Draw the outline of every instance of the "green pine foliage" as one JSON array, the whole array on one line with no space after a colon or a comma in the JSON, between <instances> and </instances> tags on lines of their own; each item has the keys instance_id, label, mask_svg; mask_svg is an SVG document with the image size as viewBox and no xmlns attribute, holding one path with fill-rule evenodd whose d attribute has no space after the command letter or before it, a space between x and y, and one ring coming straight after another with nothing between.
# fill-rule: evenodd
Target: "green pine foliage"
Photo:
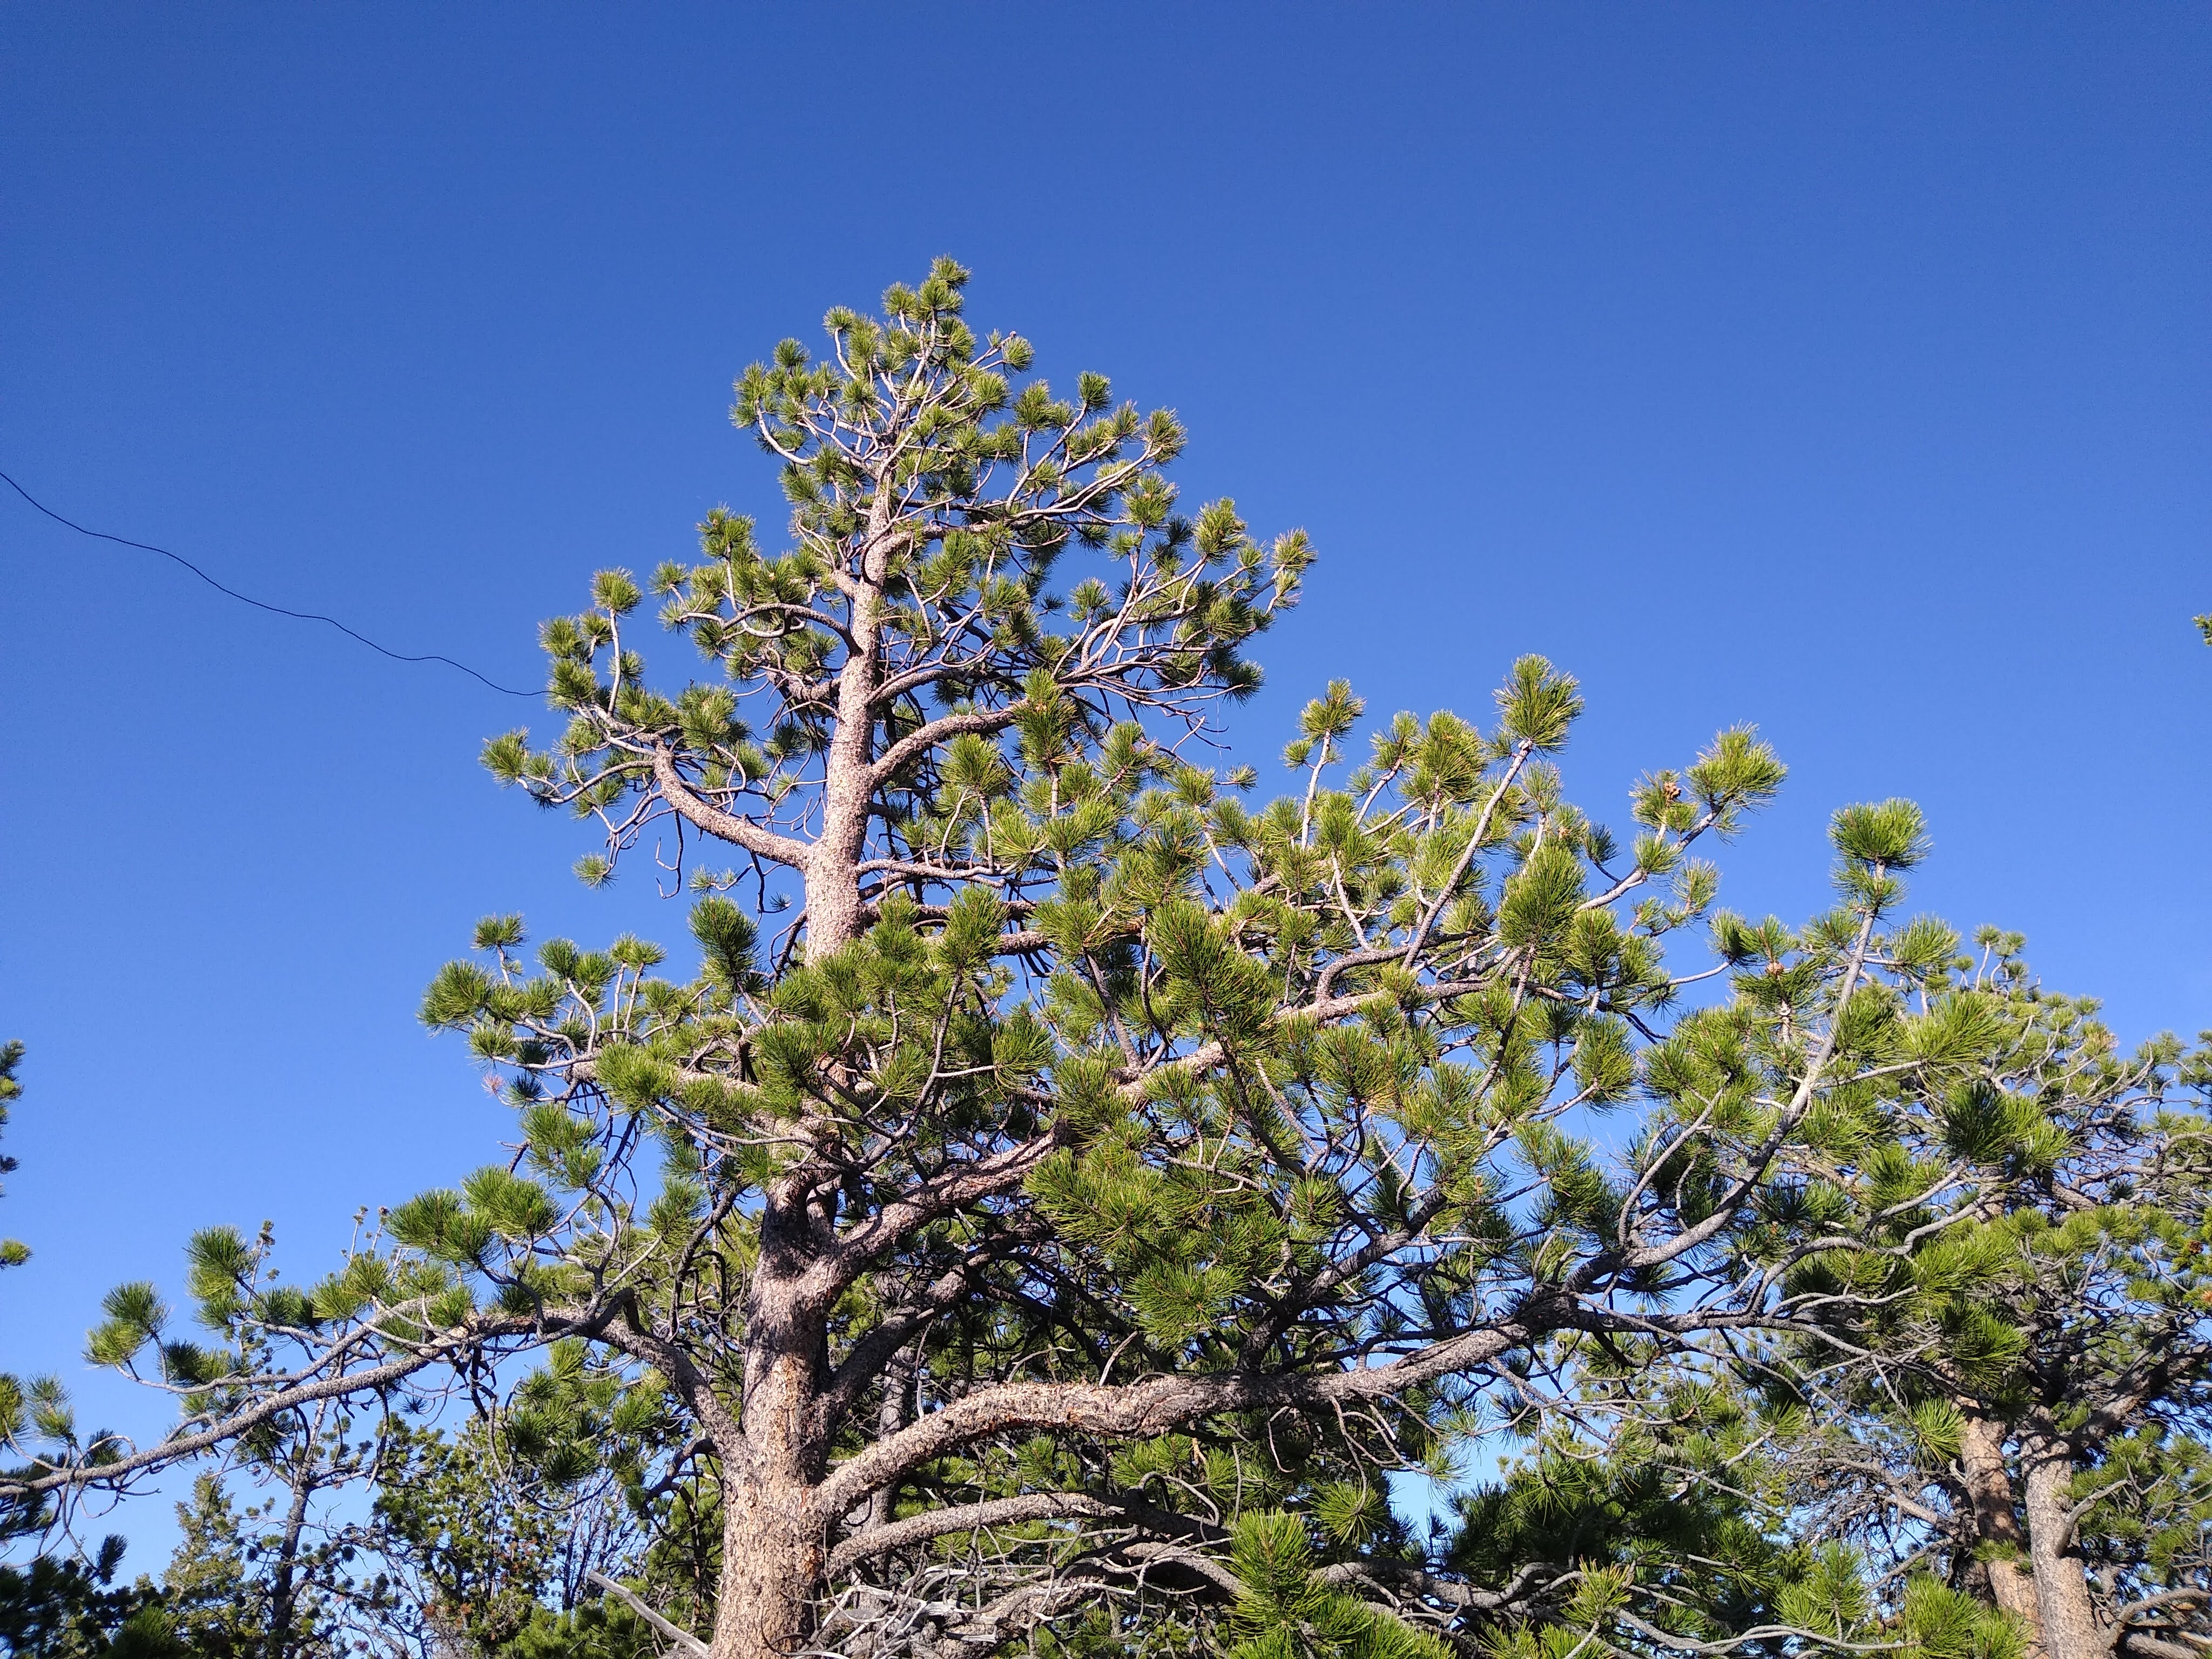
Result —
<instances>
[{"instance_id":1,"label":"green pine foliage","mask_svg":"<svg viewBox=\"0 0 2212 1659\"><path fill-rule=\"evenodd\" d=\"M649 1630L621 1604L604 1605L592 1573L649 1583L657 1603L684 1624L696 1621L700 1585L648 1556L647 1543L683 1538L690 1489L647 1492L647 1476L664 1455L671 1424L659 1390L649 1380L639 1387L592 1359L581 1343L556 1344L542 1367L521 1379L507 1409L453 1434L402 1425L386 1440L369 1539L385 1574L376 1597L386 1629L416 1620L485 1655L507 1659L552 1659L572 1653L626 1659L656 1652Z\"/></svg>"},{"instance_id":2,"label":"green pine foliage","mask_svg":"<svg viewBox=\"0 0 2212 1659\"><path fill-rule=\"evenodd\" d=\"M1317 1569L1305 1522L1297 1516L1261 1510L1242 1518L1231 1533L1231 1559L1241 1587L1227 1622L1237 1639L1228 1659L1444 1659L1449 1649L1432 1635L1417 1631L1328 1583Z\"/></svg>"},{"instance_id":3,"label":"green pine foliage","mask_svg":"<svg viewBox=\"0 0 2212 1659\"><path fill-rule=\"evenodd\" d=\"M161 1606L159 1591L144 1579L126 1587L115 1582L125 1549L123 1539L110 1535L89 1561L41 1553L21 1566L0 1565L0 1641L9 1653L52 1659L181 1659L187 1651L177 1639L173 1620Z\"/></svg>"},{"instance_id":4,"label":"green pine foliage","mask_svg":"<svg viewBox=\"0 0 2212 1659\"><path fill-rule=\"evenodd\" d=\"M226 1486L214 1475L204 1474L195 1481L191 1502L176 1506L181 1536L161 1581L161 1606L181 1652L217 1659L259 1659L266 1651L269 1632L269 1585L262 1560L266 1548L254 1533L255 1513L241 1513ZM317 1620L312 1610L300 1623L295 1652L329 1651L317 1638Z\"/></svg>"},{"instance_id":5,"label":"green pine foliage","mask_svg":"<svg viewBox=\"0 0 2212 1659\"><path fill-rule=\"evenodd\" d=\"M2045 1629L2055 1596L2148 1655L2186 1634L2207 1635L2203 1390L2212 1374L2212 1320L2203 1247L2212 1185L2212 1123L2205 1116L2206 1060L2168 1036L2124 1054L2089 1001L2050 994L2027 972L2018 937L1985 928L1966 952L1956 935L1923 921L1881 942L1860 1037L1878 1072L1822 1121L1830 1167L1773 1192L1759 1249L1794 1258L1778 1289L1835 1341L1813 1341L1796 1358L1794 1393L1814 1409L1797 1434L1791 1463L1821 1525L1896 1560L1924 1563L1953 1588L1995 1596L2022 1617L2033 1638L2064 1653L2064 1632ZM1802 956L1772 956L1789 980ZM1805 1249L1814 1229L1828 1247Z\"/></svg>"},{"instance_id":6,"label":"green pine foliage","mask_svg":"<svg viewBox=\"0 0 2212 1659\"><path fill-rule=\"evenodd\" d=\"M1297 532L1261 540L1226 499L1186 509L1167 477L1185 434L1085 373L1056 394L1021 336L969 326L963 270L947 259L869 315L833 309L821 355L788 340L738 380L733 417L769 455L790 507L782 535L718 507L689 558L593 577L586 605L543 628L559 735L503 734L483 751L495 776L597 826L580 875L603 884L649 838L675 850L691 900L674 942L531 940L520 916L492 915L425 991L423 1022L461 1038L515 1112L514 1139L474 1172L379 1213L337 1270L304 1285L276 1279L267 1239L213 1228L190 1246L191 1338L150 1284L113 1291L89 1352L182 1398L178 1439L132 1453L45 1421L46 1450L3 1491L27 1516L202 1446L234 1448L301 1491L373 1479L381 1606L488 1655L641 1651L651 1614L732 1659L780 1654L1323 1656L1886 1651L1936 1659L2015 1659L2028 1635L2001 1595L1990 1528L1959 1532L1956 1469L1987 1421L2066 1452L2075 1553L2109 1565L2102 1615L2149 1641L2185 1616L2203 1482L2195 1419L2206 1222L2190 1094L2205 1062L2170 1041L2124 1061L2085 1006L2041 995L2001 939L1978 963L1904 901L1932 840L1908 801L1850 805L1832 820L1835 903L1798 929L1722 912L1711 852L1777 793L1785 769L1749 727L1633 783L1619 823L1570 797L1565 759L1583 702L1571 674L1523 657L1480 710L1372 717L1348 680L1331 681L1297 719L1275 789L1224 756L1221 716L1260 684L1252 644L1296 604L1316 551ZM1394 1477L1451 1486L1461 1462L1502 1446L1507 1467L1423 1533L1389 1509ZM442 1397L476 1408L466 1425L422 1426ZM695 666L647 659L655 623ZM19 1389L11 1441L45 1408Z\"/></svg>"}]
</instances>

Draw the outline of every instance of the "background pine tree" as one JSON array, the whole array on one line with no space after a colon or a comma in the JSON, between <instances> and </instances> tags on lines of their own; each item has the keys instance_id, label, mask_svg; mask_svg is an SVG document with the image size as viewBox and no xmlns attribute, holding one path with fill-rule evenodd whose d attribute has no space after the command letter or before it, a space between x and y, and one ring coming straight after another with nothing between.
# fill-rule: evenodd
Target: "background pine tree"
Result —
<instances>
[{"instance_id":1,"label":"background pine tree","mask_svg":"<svg viewBox=\"0 0 2212 1659\"><path fill-rule=\"evenodd\" d=\"M2169 1036L2124 1055L2088 1000L2051 994L2028 974L2018 937L1984 928L1970 955L1931 927L1902 952L1926 964L1911 991L1920 1005L1912 1046L1952 1049L1971 1060L1942 1090L1888 1089L1856 1102L1853 1173L1805 1196L1839 1232L1890 1242L1889 1261L1859 1251L1805 1265L1794 1291L1812 1300L1850 1289L1828 1316L1844 1344L1824 1356L1838 1370L1793 1462L1823 1526L1893 1561L1915 1559L2014 1614L2034 1651L2063 1659L2112 1652L2174 1655L2212 1637L2205 1528L2212 1515L2204 1437L2212 1353L2212 1283L2204 1277L2212 1127L2203 1115L2206 1066Z\"/></svg>"}]
</instances>

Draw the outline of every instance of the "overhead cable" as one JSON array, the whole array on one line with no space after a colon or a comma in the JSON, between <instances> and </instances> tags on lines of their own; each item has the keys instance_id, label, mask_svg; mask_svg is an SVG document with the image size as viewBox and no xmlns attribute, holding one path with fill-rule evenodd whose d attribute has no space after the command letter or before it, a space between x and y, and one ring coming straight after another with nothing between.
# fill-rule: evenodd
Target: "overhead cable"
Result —
<instances>
[{"instance_id":1,"label":"overhead cable","mask_svg":"<svg viewBox=\"0 0 2212 1659\"><path fill-rule=\"evenodd\" d=\"M503 686L467 665L440 653L407 654L390 649L331 616L295 611L261 600L231 588L189 560L168 549L87 527L46 507L4 471L0 471L0 482L4 482L29 505L47 518L80 534L158 555L169 559L224 595L256 609L291 619L326 623L361 644L394 661L409 664L442 663L470 676L493 690L512 696L532 697L539 694Z\"/></svg>"}]
</instances>

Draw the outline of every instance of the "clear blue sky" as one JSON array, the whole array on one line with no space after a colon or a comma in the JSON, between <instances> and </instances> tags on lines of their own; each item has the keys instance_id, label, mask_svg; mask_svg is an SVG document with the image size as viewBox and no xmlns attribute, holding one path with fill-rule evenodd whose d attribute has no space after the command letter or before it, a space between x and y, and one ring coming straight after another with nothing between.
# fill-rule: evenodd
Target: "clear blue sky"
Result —
<instances>
[{"instance_id":1,"label":"clear blue sky","mask_svg":"<svg viewBox=\"0 0 2212 1659\"><path fill-rule=\"evenodd\" d=\"M2103 996L2124 1036L2212 1024L2212 660L2187 620L2212 605L2212 13L2199 6L124 7L13 0L0 11L0 465L66 514L184 552L248 591L534 684L536 621L580 603L592 568L684 556L702 510L722 501L781 521L770 472L725 420L731 376L775 343L951 251L974 267L973 315L1031 336L1048 374L1095 368L1188 421L1188 495L1234 495L1261 532L1304 524L1323 551L1305 607L1266 646L1270 690L1239 721L1251 757L1273 752L1297 702L1345 673L1379 711L1452 706L1476 714L1511 656L1539 649L1583 677L1592 712L1566 763L1577 798L1618 821L1636 772L1684 759L1722 723L1758 720L1795 769L1784 800L1726 855L1728 902L1799 917L1823 901L1825 817L1838 803L1904 793L1928 807L1939 848L1917 896L1957 921L2019 927L2051 983ZM75 538L0 498L5 637L0 1030L32 1044L0 1225L38 1252L0 1284L0 1367L70 1372L96 1417L151 1431L160 1418L74 1358L101 1288L175 1268L190 1228L273 1218L300 1273L327 1266L353 1215L484 1162L505 1127L458 1045L414 1025L419 988L483 911L524 909L538 933L679 932L639 870L597 896L568 878L581 833L494 787L473 754L526 706L230 604L155 559Z\"/></svg>"}]
</instances>

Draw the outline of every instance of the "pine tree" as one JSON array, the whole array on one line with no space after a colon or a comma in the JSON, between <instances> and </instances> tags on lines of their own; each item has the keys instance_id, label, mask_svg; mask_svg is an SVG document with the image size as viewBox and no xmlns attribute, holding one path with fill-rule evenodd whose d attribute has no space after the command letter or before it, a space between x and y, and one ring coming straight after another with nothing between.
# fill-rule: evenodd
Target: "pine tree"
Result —
<instances>
[{"instance_id":1,"label":"pine tree","mask_svg":"<svg viewBox=\"0 0 2212 1659\"><path fill-rule=\"evenodd\" d=\"M204 1474L194 1481L191 1502L176 1505L180 1536L162 1579L162 1603L185 1650L206 1659L266 1659L270 1633L270 1586L255 1569L254 1546L247 1533L253 1516L241 1516L220 1478Z\"/></svg>"},{"instance_id":2,"label":"pine tree","mask_svg":"<svg viewBox=\"0 0 2212 1659\"><path fill-rule=\"evenodd\" d=\"M960 1650L1422 1654L1484 1628L1472 1560L1440 1558L1388 1515L1384 1481L1509 1419L1585 1423L1638 1407L1606 1365L1716 1376L1882 1291L1847 1284L1811 1304L1789 1287L1851 1245L1795 1204L1856 1134L1856 1102L1893 1074L1938 1090L1964 1066L1891 989L1926 940L1893 919L1925 833L1905 803L1850 809L1834 824L1841 902L1798 938L1727 922L1721 942L1747 971L1729 1006L1683 1013L1666 942L1708 916L1718 878L1693 850L1733 832L1783 781L1780 762L1747 729L1636 785L1626 844L1568 799L1555 763L1582 706L1574 679L1534 657L1513 665L1487 728L1449 713L1382 721L1354 758L1364 708L1343 681L1304 708L1279 799L1255 799L1255 774L1204 766L1223 711L1259 683L1246 647L1294 603L1314 551L1295 532L1262 546L1226 500L1184 514L1164 471L1184 443L1174 417L1117 404L1098 374L1054 397L1018 335L975 336L963 319L964 273L947 260L872 317L833 310L824 358L788 341L738 381L735 416L777 461L793 515L780 551L732 512L708 515L695 561L594 579L590 607L543 630L566 732L548 747L510 732L485 750L496 775L604 829L580 873L597 883L657 835L693 878L693 971L640 939L525 950L521 920L494 916L426 994L425 1021L465 1033L518 1109L519 1155L393 1209L338 1274L302 1291L272 1285L235 1234L194 1242L195 1290L222 1345L173 1342L149 1288L117 1292L94 1352L187 1391L186 1420L169 1443L94 1465L61 1453L12 1490L31 1502L229 1443L318 1400L493 1388L522 1353L574 1343L679 1426L637 1481L674 1499L662 1522L709 1529L714 1593L690 1632L628 1584L608 1591L682 1648L726 1659ZM1565 1619L1632 1648L1677 1620L1665 1588L1626 1569L1541 1574ZM708 673L678 687L649 677L635 617L649 586ZM1601 1115L1641 1103L1621 1157ZM1791 1626L1753 1641L1839 1640Z\"/></svg>"},{"instance_id":3,"label":"pine tree","mask_svg":"<svg viewBox=\"0 0 2212 1659\"><path fill-rule=\"evenodd\" d=\"M9 1653L48 1659L184 1659L156 1587L143 1578L131 1585L115 1582L125 1547L121 1537L109 1536L90 1560L42 1552L21 1567L0 1565L0 1641Z\"/></svg>"},{"instance_id":4,"label":"pine tree","mask_svg":"<svg viewBox=\"0 0 2212 1659\"><path fill-rule=\"evenodd\" d=\"M1942 1090L1888 1089L1858 1103L1866 1136L1854 1175L1804 1196L1832 1227L1890 1244L1888 1263L1863 1251L1807 1265L1796 1292L1811 1299L1853 1291L1823 1316L1845 1346L1827 1356L1844 1362L1825 1430L1801 1449L1800 1472L1835 1530L1907 1546L2015 1616L2045 1659L2176 1659L2212 1639L2212 1276L2204 1243L2212 1211L2212 1121L2203 1116L2207 1060L2166 1036L2124 1055L2088 1000L2050 994L2027 972L2018 936L1983 929L1977 955L1953 957L1958 940L1929 927L1915 990L1930 1036L1966 1061Z\"/></svg>"},{"instance_id":5,"label":"pine tree","mask_svg":"<svg viewBox=\"0 0 2212 1659\"><path fill-rule=\"evenodd\" d=\"M0 1371L0 1446L15 1454L60 1424L62 1401L58 1385L52 1378L34 1378L28 1383L12 1373ZM0 1541L41 1529L49 1516L48 1505L36 1497L26 1501L0 1494ZM22 1085L17 1073L26 1050L21 1042L12 1040L0 1045L0 1128L5 1128L11 1103L21 1097ZM19 1266L29 1259L29 1248L15 1239L0 1239L0 1268ZM0 1176L12 1174L20 1165L15 1158L0 1154Z\"/></svg>"},{"instance_id":6,"label":"pine tree","mask_svg":"<svg viewBox=\"0 0 2212 1659\"><path fill-rule=\"evenodd\" d=\"M656 1651L650 1630L623 1606L601 1607L600 1580L649 1584L656 1604L682 1609L683 1582L645 1559L652 1534L680 1531L677 1495L644 1490L644 1473L669 1427L655 1389L637 1389L605 1365L592 1364L580 1343L557 1344L544 1367L521 1382L508 1408L449 1436L434 1430L402 1431L378 1473L374 1517L360 1540L388 1570L370 1622L417 1636L437 1631L483 1655L550 1659L572 1649L611 1659L640 1659Z\"/></svg>"},{"instance_id":7,"label":"pine tree","mask_svg":"<svg viewBox=\"0 0 2212 1659\"><path fill-rule=\"evenodd\" d=\"M156 1592L143 1579L135 1585L116 1583L126 1546L123 1537L107 1534L94 1551L36 1552L20 1563L0 1563L0 1642L9 1652L75 1656L128 1651L152 1655L167 1651L167 1632ZM89 1446L78 1445L66 1395L55 1376L21 1377L0 1371L0 1446L16 1455L58 1446L77 1462L98 1457L113 1443L105 1436L95 1436ZM9 1493L0 1480L0 1545L45 1534L57 1520L58 1507L40 1493ZM26 1050L21 1041L0 1043L0 1128L23 1089L17 1073ZM30 1258L27 1247L10 1238L0 1241L0 1268L21 1265ZM37 1461L15 1472L18 1479L40 1474L46 1463ZM0 1156L0 1175L20 1167L12 1157Z\"/></svg>"}]
</instances>

